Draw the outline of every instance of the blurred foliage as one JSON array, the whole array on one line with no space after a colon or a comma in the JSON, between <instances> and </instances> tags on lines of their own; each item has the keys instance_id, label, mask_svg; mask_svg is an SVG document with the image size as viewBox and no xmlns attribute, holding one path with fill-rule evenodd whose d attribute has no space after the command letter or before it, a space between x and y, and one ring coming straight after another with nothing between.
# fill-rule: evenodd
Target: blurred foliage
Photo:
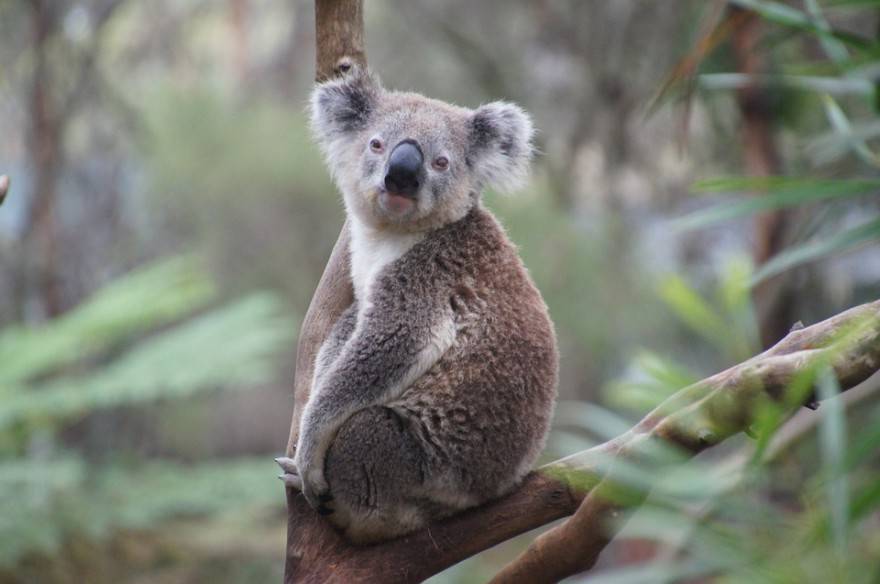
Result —
<instances>
[{"instance_id":1,"label":"blurred foliage","mask_svg":"<svg viewBox=\"0 0 880 584\"><path fill-rule=\"evenodd\" d=\"M146 128L142 143L151 178L151 204L155 212L166 217L179 236L198 241L207 251L227 291L241 291L241 286L264 286L283 292L300 306L306 307L323 268L322 259L328 256L337 235L326 226L341 223L341 199L335 195L318 150L312 145L304 114L287 105L264 100L236 103L201 86L182 93L170 87L157 87L143 112ZM279 257L301 270L282 270L277 265Z\"/></svg>"},{"instance_id":2,"label":"blurred foliage","mask_svg":"<svg viewBox=\"0 0 880 584\"><path fill-rule=\"evenodd\" d=\"M782 403L765 400L755 404L754 442L732 440L732 444L691 460L670 448L656 444L649 456L631 460L608 459L618 480L615 496L648 495L648 501L626 524L620 538L654 542L655 552L649 560L619 569L611 568L590 576L589 582L628 583L675 582L706 578L726 582L876 582L880 575L880 431L880 405L875 398L880 387L876 379L858 395L842 399L827 356L814 362L792 382ZM642 415L684 387L712 373L708 368L694 373L652 352L637 356L627 377L607 387L610 402ZM754 320L740 291L732 295L732 303L712 303L680 280L674 283L676 294L665 294L669 306L687 328L696 323L727 323L729 330L754 331ZM613 438L635 422L593 405L585 412L568 412L585 421L598 442ZM815 388L822 403L818 413L802 413L790 426L784 426L792 410ZM732 345L717 337L715 328L701 324L697 331L719 353L726 354ZM749 273L739 270L733 290L748 290ZM840 333L839 346L846 346L847 340L866 321Z\"/></svg>"},{"instance_id":3,"label":"blurred foliage","mask_svg":"<svg viewBox=\"0 0 880 584\"><path fill-rule=\"evenodd\" d=\"M61 432L102 409L180 400L197 392L252 387L273 378L277 354L290 343L294 326L274 296L257 292L231 302L220 303L210 277L196 257L186 256L157 262L114 281L65 316L38 327L7 327L0 335L0 491L8 495L0 499L0 573L28 556L53 554L66 541L82 537L98 539L122 529L148 529L171 517L190 516L209 517L248 507L278 505L280 490L274 479L271 460L237 459L200 461L192 465L127 456L120 450L107 460L96 460L64 445Z\"/></svg>"},{"instance_id":4,"label":"blurred foliage","mask_svg":"<svg viewBox=\"0 0 880 584\"><path fill-rule=\"evenodd\" d=\"M777 72L751 77L742 73L716 72L699 75L699 85L709 91L741 90L756 86L769 88L769 99L778 101L781 107L773 109L776 118L786 119L781 113L796 103L800 113L792 132L806 156L788 165L797 169L791 176L714 179L698 182L696 189L703 192L749 193L682 218L676 225L689 229L709 227L721 221L781 208L799 208L810 214L788 248L771 259L753 274L755 283L802 265L880 242L880 208L877 203L880 190L880 155L877 151L880 134L877 119L880 108L880 88L875 77L880 61L880 36L873 29L868 35L833 26L828 15L846 14L848 22L867 22L877 18L878 3L871 1L835 1L804 0L802 7L766 0L731 0L729 4L754 11L767 23L769 42L760 49L772 55ZM723 20L712 34L717 34L729 21Z\"/></svg>"},{"instance_id":5,"label":"blurred foliage","mask_svg":"<svg viewBox=\"0 0 880 584\"><path fill-rule=\"evenodd\" d=\"M0 212L0 496L0 582L160 582L278 582L283 555L283 499L270 460L286 440L294 326L283 314L304 312L341 225L342 205L309 134L303 110L314 69L311 1L124 0L99 32L98 16L116 0L45 0L58 9L59 22L47 46L49 95L58 104L77 96L58 139L64 153L58 188L58 269L72 310L46 323L34 308L38 266L26 241L30 177L34 2L0 2L0 94L0 171L13 174L15 190ZM641 116L662 75L695 35L700 16L725 2L553 1L365 0L368 54L387 84L470 106L493 99L514 99L535 115L540 151L532 185L516 197L486 196L519 248L554 316L561 347L560 406L545 461L618 435L640 414L688 383L743 359L758 350L748 285L775 272L873 243L877 239L876 106L875 0L740 1L769 20L763 49L778 72L761 80L773 89L770 110L779 122L789 175L766 179L718 178L698 182L699 200L686 197L692 176L736 175L738 115L729 91L743 86L728 49L713 50L701 64L688 156L674 143L678 121L671 107ZM838 416L771 456L781 412L767 408L755 447L734 459L689 462L656 491L655 500L630 523L630 535L660 541L663 558L591 579L651 583L705 577L735 581L865 581L878 576L866 558L877 557L877 452L880 418L873 401L858 408L822 407L821 416ZM801 209L801 222L791 251L754 271L743 258L750 241L742 219L773 208ZM861 263L830 276L811 267L800 296L825 316L878 289L872 281L856 294L853 279L870 273ZM437 576L435 582L483 582L533 537L529 533ZM632 487L657 486L658 476L635 467L628 474ZM610 549L608 565L632 561ZM669 217L701 205L694 214L670 221Z\"/></svg>"}]
</instances>

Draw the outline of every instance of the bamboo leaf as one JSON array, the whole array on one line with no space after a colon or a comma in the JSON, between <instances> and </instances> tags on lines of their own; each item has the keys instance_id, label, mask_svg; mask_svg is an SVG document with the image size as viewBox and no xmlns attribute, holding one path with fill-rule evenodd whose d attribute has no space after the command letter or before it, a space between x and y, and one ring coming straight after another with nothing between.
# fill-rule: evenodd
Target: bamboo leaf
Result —
<instances>
[{"instance_id":1,"label":"bamboo leaf","mask_svg":"<svg viewBox=\"0 0 880 584\"><path fill-rule=\"evenodd\" d=\"M862 245L875 241L880 241L880 219L878 219L834 235L828 239L801 245L787 250L777 255L757 270L751 283L756 283L790 269L831 255L845 252Z\"/></svg>"},{"instance_id":2,"label":"bamboo leaf","mask_svg":"<svg viewBox=\"0 0 880 584\"><path fill-rule=\"evenodd\" d=\"M822 96L822 101L826 115L832 127L838 134L842 136L848 146L866 163L875 167L880 166L880 158L870 149L865 141L857 137L854 132L849 120L845 113L831 96L826 94Z\"/></svg>"},{"instance_id":3,"label":"bamboo leaf","mask_svg":"<svg viewBox=\"0 0 880 584\"><path fill-rule=\"evenodd\" d=\"M820 425L820 444L824 468L837 470L828 481L826 492L830 511L832 535L835 546L840 554L846 551L850 508L848 479L845 473L841 472L846 450L846 419L842 402L836 398L841 391L838 382L830 367L825 367L819 377L817 386L819 395L823 399L822 418Z\"/></svg>"},{"instance_id":4,"label":"bamboo leaf","mask_svg":"<svg viewBox=\"0 0 880 584\"><path fill-rule=\"evenodd\" d=\"M869 49L873 46L871 42L860 36L836 30L826 29L820 26L807 14L788 5L768 0L729 0L731 4L754 11L765 20L782 26L808 32L820 37L834 39L856 49L863 50Z\"/></svg>"},{"instance_id":5,"label":"bamboo leaf","mask_svg":"<svg viewBox=\"0 0 880 584\"><path fill-rule=\"evenodd\" d=\"M721 222L766 211L802 205L807 203L857 197L873 193L880 190L880 180L814 180L783 177L767 177L765 178L734 178L716 179L700 182L695 185L695 190L708 192L729 191L746 191L761 192L760 196L748 197L712 206L687 215L672 222L673 229L685 231L706 227Z\"/></svg>"}]
</instances>

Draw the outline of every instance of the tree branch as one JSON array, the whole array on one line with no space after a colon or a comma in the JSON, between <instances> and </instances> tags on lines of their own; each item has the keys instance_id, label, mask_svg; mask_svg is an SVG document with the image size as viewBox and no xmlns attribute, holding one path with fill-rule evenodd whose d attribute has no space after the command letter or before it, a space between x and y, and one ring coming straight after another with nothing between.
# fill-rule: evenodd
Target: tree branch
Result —
<instances>
[{"instance_id":1,"label":"tree branch","mask_svg":"<svg viewBox=\"0 0 880 584\"><path fill-rule=\"evenodd\" d=\"M553 582L591 567L618 528L617 515L640 504L640 498L620 502L614 495L618 481L614 460L658 466L649 454L658 443L674 445L693 456L750 426L754 405L767 398L782 404L790 380L820 363L829 363L844 390L855 386L880 369L880 300L848 311L810 327L791 332L780 343L756 357L688 387L669 398L626 433L607 443L543 467L529 476L517 491L499 500L435 524L408 537L369 547L351 546L298 497L291 498L292 519L296 521L296 535L288 549L288 573L298 582L419 582L456 563L515 536L575 512L566 522L536 539L530 548L496 577L495 582ZM843 333L854 328L853 332L841 339Z\"/></svg>"},{"instance_id":2,"label":"tree branch","mask_svg":"<svg viewBox=\"0 0 880 584\"><path fill-rule=\"evenodd\" d=\"M775 346L752 359L682 390L667 400L621 437L589 451L604 450L616 460L631 460L650 470L662 471L662 464L649 454L659 443L676 446L688 456L693 456L750 427L759 402L768 400L792 407L786 390L797 376L824 364L831 368L843 391L855 387L880 369L880 300L853 309L811 327L793 331ZM572 518L537 538L527 550L493 579L493 583L551 583L592 568L599 555L624 524L617 520L621 512L638 507L648 494L641 492L623 499L618 494L620 481L612 461L611 469L589 493ZM579 473L578 462L583 455L576 455L570 465ZM800 401L811 398L802 395Z\"/></svg>"}]
</instances>

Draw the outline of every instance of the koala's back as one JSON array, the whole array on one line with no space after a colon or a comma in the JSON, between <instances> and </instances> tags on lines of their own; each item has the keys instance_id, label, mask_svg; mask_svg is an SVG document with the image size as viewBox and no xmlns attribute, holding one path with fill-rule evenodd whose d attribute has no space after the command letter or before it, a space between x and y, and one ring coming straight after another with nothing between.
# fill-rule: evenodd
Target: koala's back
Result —
<instances>
[{"instance_id":1,"label":"koala's back","mask_svg":"<svg viewBox=\"0 0 880 584\"><path fill-rule=\"evenodd\" d=\"M528 472L544 445L556 394L558 359L553 328L544 301L500 225L489 212L477 204L462 220L433 232L385 270L376 285L374 309L400 309L398 303L417 297L420 304L451 312L455 326L455 342L440 360L389 405L410 425L433 469L426 493L431 499L460 508L503 494Z\"/></svg>"}]
</instances>

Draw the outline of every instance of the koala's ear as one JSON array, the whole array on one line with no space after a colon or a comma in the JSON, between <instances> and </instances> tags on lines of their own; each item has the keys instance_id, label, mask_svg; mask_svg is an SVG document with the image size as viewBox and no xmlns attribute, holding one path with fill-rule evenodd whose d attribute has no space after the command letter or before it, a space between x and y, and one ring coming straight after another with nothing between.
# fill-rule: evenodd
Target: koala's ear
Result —
<instances>
[{"instance_id":1,"label":"koala's ear","mask_svg":"<svg viewBox=\"0 0 880 584\"><path fill-rule=\"evenodd\" d=\"M368 70L355 65L349 72L342 77L319 84L313 91L310 102L310 116L312 129L318 141L328 147L334 140L366 127L383 91L379 80Z\"/></svg>"},{"instance_id":2,"label":"koala's ear","mask_svg":"<svg viewBox=\"0 0 880 584\"><path fill-rule=\"evenodd\" d=\"M475 110L470 121L470 142L468 160L476 176L480 187L491 187L505 192L521 187L527 178L533 153L532 139L534 132L530 117L524 110L515 104L504 102L494 102L482 106Z\"/></svg>"}]
</instances>

